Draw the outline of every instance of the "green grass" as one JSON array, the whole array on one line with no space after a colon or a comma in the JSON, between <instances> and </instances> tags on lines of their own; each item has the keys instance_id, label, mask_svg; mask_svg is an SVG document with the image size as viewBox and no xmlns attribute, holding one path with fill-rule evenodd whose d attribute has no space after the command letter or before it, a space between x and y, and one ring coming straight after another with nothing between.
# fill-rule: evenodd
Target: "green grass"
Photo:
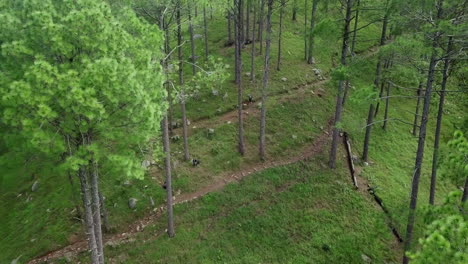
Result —
<instances>
[{"instance_id":1,"label":"green grass","mask_svg":"<svg viewBox=\"0 0 468 264\"><path fill-rule=\"evenodd\" d=\"M178 225L176 243L164 238L157 238L157 248L153 243L133 245L122 249L128 250L129 262L142 263L171 255L182 258L173 260L183 262L184 258L201 262L251 262L332 263L352 261L359 262L361 252L377 260L392 259L393 255L388 249L389 232L383 223L383 216L358 194L350 190L344 170L335 173L316 165L325 162L323 156L320 161L270 170L236 185L230 185L225 192L211 195L194 204L177 206L176 211ZM303 60L303 27L300 16L297 23L292 23L287 16L284 29L282 71L275 71L277 51L277 30L273 32L272 52L267 121L267 155L272 159L296 155L319 134L334 110L335 83L329 82L323 87L325 96L320 98L309 91L318 88L309 86L302 90L294 89L316 80L312 68L318 66L327 76L332 68L332 58L340 49L339 35L332 41L318 38L316 42L316 66L309 66ZM82 227L73 217L72 191L67 177L52 170L38 170L36 177L40 179L41 185L37 193L30 193L33 177L22 168L0 175L0 249L0 263L9 262L20 255L22 260L29 259L68 244L77 235L83 239ZM202 92L199 99L190 100L187 105L189 120L207 119L216 132L213 136L208 136L205 128L191 129L190 148L193 156L202 159L201 167L193 168L182 160L182 142L173 142L174 160L174 190L184 192L194 191L228 173L258 162L257 150L259 125L258 116L247 116L245 121L247 154L244 158L236 153L236 125L218 121L218 113L236 109L236 87L230 80L218 88L220 96L213 96L210 90ZM387 132L375 127L370 152L372 166L365 168L363 175L374 185L402 231L405 223L411 171L417 142L410 136L406 125L391 123ZM155 166L144 180L130 180L130 185L124 184L127 179L102 172L102 186L113 232L124 232L127 225L151 211L149 199L153 198L158 206L164 203L165 192L160 186L164 177L160 169ZM364 125L368 105L349 101L344 114L344 127L351 134L354 152L361 152ZM224 61L233 67L233 47L225 48L226 32L226 20L216 17L210 23L209 35L211 54L224 57ZM375 56L364 60L357 60L352 82L356 89L372 83L375 70ZM263 56L256 56L256 81L252 82L244 75L245 95L250 94L259 97L262 72ZM358 42L357 51L362 53L376 44L379 34L379 24L368 27L357 35L376 41ZM406 119L412 120L409 114L400 111L413 109L413 101L399 100L392 103L391 116L402 115ZM427 186L430 155L426 155L421 188L421 205L427 200ZM250 71L250 45L244 52L244 73ZM127 201L131 196L139 200L136 210L128 210ZM439 182L439 199L447 190L445 182ZM289 183L293 185L286 191L278 193L275 188ZM446 119L444 131L445 135L450 133L452 120ZM201 38L197 44L197 54L202 55L203 43ZM110 249L110 256L118 257L118 249ZM180 118L179 106L175 105L175 119ZM187 65L183 71L188 79L191 71ZM332 247L330 252L323 252L324 243ZM166 221L161 221L153 229L160 230ZM431 149L432 139L430 135L427 150ZM142 236L155 240L146 231ZM210 225L210 232L205 232L205 225ZM275 15L274 29L279 25ZM190 50L185 46L185 57ZM197 33L201 33L202 28L196 28ZM26 202L28 195L34 199ZM280 81L285 76L288 82Z\"/></svg>"},{"instance_id":2,"label":"green grass","mask_svg":"<svg viewBox=\"0 0 468 264\"><path fill-rule=\"evenodd\" d=\"M323 155L313 160L288 166L270 169L246 178L237 184L229 184L223 191L209 194L197 201L175 207L176 223L176 237L170 240L166 235L154 236L165 228L165 221L160 221L137 236L135 242L106 248L107 260L119 263L362 263L362 254L370 257L377 263L395 260L395 252L391 247L392 237L386 225L382 213L351 187L346 169L331 171L318 165L327 161Z\"/></svg>"}]
</instances>

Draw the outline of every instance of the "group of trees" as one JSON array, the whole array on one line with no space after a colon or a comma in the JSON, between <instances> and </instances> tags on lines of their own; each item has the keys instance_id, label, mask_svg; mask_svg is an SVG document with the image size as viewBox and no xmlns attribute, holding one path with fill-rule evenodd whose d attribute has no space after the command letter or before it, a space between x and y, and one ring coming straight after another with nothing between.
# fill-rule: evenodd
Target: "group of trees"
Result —
<instances>
[{"instance_id":1,"label":"group of trees","mask_svg":"<svg viewBox=\"0 0 468 264\"><path fill-rule=\"evenodd\" d=\"M357 34L365 27L379 22L382 27L374 82L366 98L370 98L362 160L369 160L372 128L379 111L380 101L385 100L384 130L388 120L402 121L388 117L390 88L397 87L415 92L417 97L413 134L418 130L418 146L412 183L405 251L411 250L415 214L430 108L436 82L440 82L438 111L435 138L430 196L430 204L434 204L441 129L447 83L451 75L463 68L466 43L466 1L444 0L414 1L385 0L377 1L351 0L336 1L324 0L228 0L218 1L196 0L149 0L100 2L89 0L65 1L41 0L16 1L0 0L0 44L2 48L0 56L0 104L4 151L3 160L36 160L55 168L59 173L76 175L80 182L85 223L92 263L104 263L101 215L103 202L99 187L100 171L123 174L129 177L143 177L145 172L141 164L142 157L162 148L165 166L169 236L175 236L172 205L170 137L174 128L173 109L178 104L181 110L184 159L190 161L186 102L206 88L223 82L228 78L227 67L221 60L210 55L208 24L214 13L225 15L227 22L226 46L234 49L234 81L237 86L238 128L238 152L245 155L243 111L243 53L250 44L250 81L255 81L255 57L264 56L261 96L259 156L262 161L266 159L266 117L274 15L279 17L276 70L281 70L283 24L290 9L293 21L297 21L303 6L304 15L304 60L309 64L315 64L315 37L320 33L332 32L334 22L323 18L332 5L342 13L340 61L332 74L338 85L329 166L335 169L342 115L350 85L349 73L356 55ZM466 153L450 155L452 167L464 172L465 185L463 203L467 200ZM197 56L195 27L203 26L204 57ZM453 145L466 152L466 139L458 134ZM360 27L358 18L371 13L370 23ZM417 77L401 81L401 76ZM153 138L160 138L162 143L154 143ZM409 263L406 253L402 263ZM441 229L435 223L432 229ZM423 258L421 252L414 258Z\"/></svg>"}]
</instances>

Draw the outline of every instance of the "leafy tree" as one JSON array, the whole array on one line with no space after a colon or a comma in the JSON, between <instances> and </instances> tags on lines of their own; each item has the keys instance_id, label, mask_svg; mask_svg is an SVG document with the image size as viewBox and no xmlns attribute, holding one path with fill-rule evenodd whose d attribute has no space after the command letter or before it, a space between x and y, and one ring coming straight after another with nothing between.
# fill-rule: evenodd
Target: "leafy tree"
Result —
<instances>
[{"instance_id":1,"label":"leafy tree","mask_svg":"<svg viewBox=\"0 0 468 264\"><path fill-rule=\"evenodd\" d=\"M88 0L67 1L33 0L19 2L11 0L2 0L0 15L2 21L0 33L1 44L0 65L2 126L7 128L2 135L5 139L25 142L16 146L10 145L8 150L1 158L5 164L17 155L44 156L49 158L40 160L43 165L60 160L59 170L65 175L68 170L75 173L80 180L89 246L93 263L104 263L100 220L99 181L99 170L105 170L110 175L120 175L139 178L143 177L145 172L141 165L141 149L149 144L149 139L157 133L162 114L166 108L164 101L166 93L162 88L163 77L159 60L163 37L159 30L141 20L128 8L112 10L107 3ZM65 154L66 159L58 159Z\"/></svg>"}]
</instances>

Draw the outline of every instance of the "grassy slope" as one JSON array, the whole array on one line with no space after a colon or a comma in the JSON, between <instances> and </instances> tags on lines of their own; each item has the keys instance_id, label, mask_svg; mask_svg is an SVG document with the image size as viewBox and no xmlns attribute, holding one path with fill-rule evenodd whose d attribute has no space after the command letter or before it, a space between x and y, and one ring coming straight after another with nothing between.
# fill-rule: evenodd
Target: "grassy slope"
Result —
<instances>
[{"instance_id":1,"label":"grassy slope","mask_svg":"<svg viewBox=\"0 0 468 264\"><path fill-rule=\"evenodd\" d=\"M24 202L33 181L29 175L6 174L1 185L2 201L0 212L10 212L0 220L0 248L4 249L0 257L0 262L9 261L21 254L28 258L67 244L67 240L73 240L73 233L80 233L79 223L72 220L69 183L65 177L51 174L40 174L41 186L31 202ZM202 166L195 169L180 161L181 142L175 142L176 171L174 189L184 192L194 190L203 185L210 182L222 172L234 170L257 161L256 148L258 133L258 120L250 116L246 121L246 138L248 143L248 154L246 158L239 157L234 150L236 145L236 125L216 123L217 110L226 111L235 107L236 91L233 83L227 83L220 88L220 96L214 98L209 91L201 95L202 100L193 100L188 105L189 119L211 118L215 124L216 132L213 137L207 137L205 129L193 129L193 135L190 140L192 155L202 159ZM326 89L326 97L322 98L306 93L285 101L274 97L270 98L268 109L268 153L271 158L291 155L299 152L303 144L310 142L331 115L333 108L335 85L329 84ZM395 131L390 138L377 128L373 140L385 143L378 146L372 144L371 157L377 163L363 172L375 184L382 187L378 189L399 222L403 224L409 188L409 175L414 156L415 144L407 134L408 128L397 124L390 124L390 131ZM121 230L126 224L143 215L149 210L149 197L153 197L158 205L163 202L164 192L158 185L164 176L156 168L151 176L142 181L132 181L130 186L123 185L125 179L103 177L103 191L106 196L111 222L116 230ZM301 31L303 25L290 23L288 18L285 28L283 70L279 72L273 70L269 90L274 94L305 83L314 79L311 68L302 61L303 51ZM219 223L213 233L211 241L224 241L219 247L223 245L232 250L231 256L237 254L259 258L275 253L283 244L268 249L264 240L277 240L277 236L263 238L259 236L251 237L252 243L264 248L261 254L247 254L241 244L226 244L230 240L217 238L225 231L223 223ZM349 105L345 117L345 126L352 134L356 145L354 149L359 151L366 106ZM227 56L226 62L232 63L232 48L223 48L225 33L225 20L216 18L210 25L211 50L215 53ZM326 72L331 68L330 58L339 48L339 42L333 43L317 40L317 66ZM379 228L365 234L386 233L387 229L379 227L379 216L364 217L374 210L360 201L356 211L363 214L350 216L370 223ZM326 230L313 230L324 233L319 236L331 245L330 234L343 234L346 226L346 218L329 219L337 229L331 233ZM363 63L360 79L355 80L355 84L367 82L373 71L373 63ZM164 239L167 246L158 250L149 247L143 252L149 256L178 249ZM281 211L271 215L275 220L272 224L282 227L291 211ZM303 225L304 230L328 224L311 211L311 226ZM376 244L370 252L359 250L378 259L383 258L383 244ZM183 219L194 222L198 229L202 224L194 220L209 221L194 211L192 215L182 215ZM330 259L339 260L353 243L344 241L339 252ZM136 211L127 210L127 199L134 196L140 200ZM247 84L246 93L259 95L258 82ZM362 34L368 36L378 36L378 26L370 26ZM336 175L321 169L313 175L323 180L328 175ZM286 205L294 202L297 196L292 195L279 200ZM364 50L375 43L365 42L358 44L358 50ZM257 76L261 76L262 57L257 58ZM303 241L305 248L315 248L317 242ZM213 210L222 210L216 208L219 203L208 201L207 206ZM342 239L362 239L369 242L370 237L360 238L355 234ZM286 169L278 169L279 177L289 177ZM334 185L322 189L323 194L332 193ZM276 60L276 43L273 44L272 65ZM343 205L331 203L334 214ZM328 256L317 250L317 261ZM223 205L227 211L236 209L237 202L231 206ZM198 245L197 251L212 245L206 243ZM248 52L245 53L245 73L248 69ZM277 197L269 197L264 203L274 202ZM361 199L350 193L346 198ZM206 200L199 202L203 212ZM226 91L229 95L226 100L221 99ZM281 82L281 77L288 77L288 82ZM411 107L405 102L399 102L404 107ZM319 196L314 196L310 199L324 199ZM278 230L280 238L285 230ZM178 233L178 240L183 238L182 233ZM267 185L256 187L268 189ZM198 49L201 55L201 40ZM399 143L401 148L392 148ZM249 221L245 214L242 220ZM207 249L206 254L214 254ZM354 259L358 255L350 253ZM214 255L206 255L205 260ZM33 244L30 239L36 239Z\"/></svg>"}]
</instances>

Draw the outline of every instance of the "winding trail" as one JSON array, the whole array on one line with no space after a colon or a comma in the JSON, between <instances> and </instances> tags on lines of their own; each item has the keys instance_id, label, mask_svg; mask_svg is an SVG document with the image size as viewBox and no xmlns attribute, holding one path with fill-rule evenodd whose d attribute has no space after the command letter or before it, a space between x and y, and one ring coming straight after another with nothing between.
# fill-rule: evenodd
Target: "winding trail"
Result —
<instances>
[{"instance_id":1,"label":"winding trail","mask_svg":"<svg viewBox=\"0 0 468 264\"><path fill-rule=\"evenodd\" d=\"M334 118L330 118L322 132L313 142L302 150L301 154L292 157L256 163L246 167L236 172L223 174L218 181L212 183L199 190L189 193L183 193L174 197L174 205L180 204L192 201L204 196L212 192L218 191L228 184L239 181L246 176L272 168L279 167L310 159L320 153L327 144L332 128ZM166 207L162 206L157 208L150 214L130 224L125 232L116 234L110 234L104 235L104 242L106 246L118 245L134 241L136 234L140 233L148 226L160 219ZM87 240L82 240L73 243L60 249L48 252L43 255L29 261L28 264L37 264L60 258L71 258L76 256L80 253L88 250ZM297 96L309 90L320 97L325 96L323 90L313 91L312 87L321 86L329 80L325 79L319 81L317 80L300 84L288 90L284 90L271 95L270 97L289 97L289 93ZM213 118L202 118L195 121L193 125L197 128L205 128L227 122L235 122L237 119L237 109L231 109ZM249 115L254 115L259 113L256 104L245 102L243 110ZM376 54L379 50L371 48L362 58L366 58ZM189 135L193 134L193 129L189 129ZM180 128L174 130L174 132L180 132Z\"/></svg>"},{"instance_id":2,"label":"winding trail","mask_svg":"<svg viewBox=\"0 0 468 264\"><path fill-rule=\"evenodd\" d=\"M313 157L322 151L326 145L332 128L333 119L328 119L327 126L321 134L297 156L254 164L234 173L224 174L221 179L197 191L190 193L184 193L174 197L174 205L180 204L192 201L204 196L212 192L218 191L228 184L239 181L243 178L252 174L266 170L271 168L284 166L308 159ZM126 232L116 234L106 235L104 238L106 246L117 245L134 241L134 236L159 219L166 208L165 205L156 209L152 214L148 215L143 218L136 221L130 225ZM49 252L42 256L29 261L28 264L36 264L64 257L72 257L87 250L87 240L79 241L57 250Z\"/></svg>"}]
</instances>

